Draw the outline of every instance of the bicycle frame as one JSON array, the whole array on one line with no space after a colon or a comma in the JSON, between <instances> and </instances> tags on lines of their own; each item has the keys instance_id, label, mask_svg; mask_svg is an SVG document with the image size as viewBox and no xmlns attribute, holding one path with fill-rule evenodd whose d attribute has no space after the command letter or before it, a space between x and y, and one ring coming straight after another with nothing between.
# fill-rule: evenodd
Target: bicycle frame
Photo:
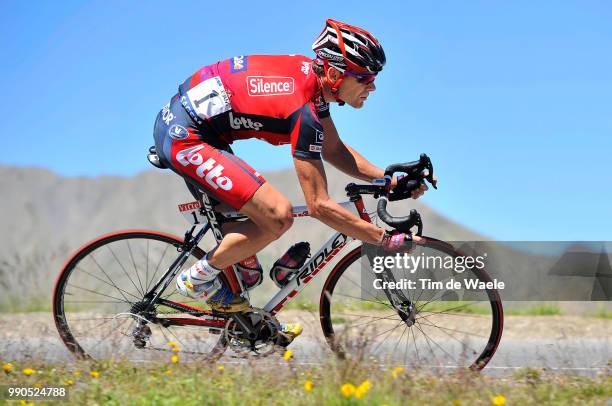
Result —
<instances>
[{"instance_id":1,"label":"bicycle frame","mask_svg":"<svg viewBox=\"0 0 612 406\"><path fill-rule=\"evenodd\" d=\"M218 218L219 214L227 221L238 221L247 217L237 211L215 212L207 195L203 195L200 212L206 216L207 220L195 236L192 236L195 229L195 225L187 232L182 253L172 264L151 290L148 295L152 305L157 303L180 311L184 311L199 317L210 316L214 318L157 318L162 324L173 325L195 325L215 327L223 327L223 320L231 317L233 313L221 314L164 299L160 297L180 268L186 261L191 252L208 231L212 230L216 240L220 242L223 236ZM321 271L336 264L335 258L342 258L344 253L352 252L360 243L358 240L336 231L329 239L297 272L297 276L290 280L288 284L279 290L266 304L263 309L273 315L277 313L305 288ZM371 222L370 218L366 211L362 198L359 196L338 204L355 213L365 220ZM233 293L247 294L237 271L234 266L233 272L225 274ZM292 210L294 218L310 217L307 206L294 206ZM163 288L159 288L163 283Z\"/></svg>"}]
</instances>

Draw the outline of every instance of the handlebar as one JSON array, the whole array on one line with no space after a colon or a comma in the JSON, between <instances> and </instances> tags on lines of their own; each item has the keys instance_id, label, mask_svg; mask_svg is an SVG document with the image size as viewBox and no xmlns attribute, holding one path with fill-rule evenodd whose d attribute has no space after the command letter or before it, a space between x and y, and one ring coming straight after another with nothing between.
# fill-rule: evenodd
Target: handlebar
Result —
<instances>
[{"instance_id":1,"label":"handlebar","mask_svg":"<svg viewBox=\"0 0 612 406\"><path fill-rule=\"evenodd\" d=\"M437 190L437 182L434 178L433 166L429 157L423 153L417 161L389 165L385 170L384 175L384 179L375 179L371 185L357 185L353 183L347 185L346 190L349 197L354 198L362 194L372 194L376 198L380 198L377 205L377 213L380 219L387 224L397 230L404 233L410 233L410 229L416 226L417 230L416 235L421 236L422 234L423 226L420 214L413 208L408 216L398 217L391 216L386 209L388 201L393 201L405 199L411 197L411 192L419 187L426 179ZM404 173L405 175L398 183L397 191L392 191L391 186L392 176L396 173ZM428 172L424 176L424 171Z\"/></svg>"}]
</instances>

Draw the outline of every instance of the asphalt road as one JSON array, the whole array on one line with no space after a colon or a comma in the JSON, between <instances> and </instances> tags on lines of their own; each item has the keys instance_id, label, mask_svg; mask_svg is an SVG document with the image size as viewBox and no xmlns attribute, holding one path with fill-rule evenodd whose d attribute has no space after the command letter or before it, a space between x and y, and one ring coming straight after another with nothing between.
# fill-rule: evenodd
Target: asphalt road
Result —
<instances>
[{"instance_id":1,"label":"asphalt road","mask_svg":"<svg viewBox=\"0 0 612 406\"><path fill-rule=\"evenodd\" d=\"M612 321L606 320L565 316L547 316L537 317L511 316L506 318L504 335L495 355L485 370L488 374L500 374L511 373L517 369L528 367L541 368L562 372L594 375L610 367L612 360ZM72 363L74 358L61 341L50 316L43 313L32 313L28 314L0 314L0 358L3 362L36 360L54 363ZM291 345L297 364L318 364L333 356L323 339L315 315L299 312L288 312L289 319L299 319L305 326L305 333ZM453 369L453 365L441 365L434 362L424 360L420 365L425 368L440 369ZM451 352L460 350L451 340L438 340L442 347ZM221 361L225 363L244 362L244 360L232 357L230 351ZM273 355L257 362L265 363L279 362L281 358ZM399 357L389 361L395 366L405 364ZM117 347L115 354L121 354L122 350ZM388 346L393 346L393 340L389 340ZM125 351L133 351L132 347Z\"/></svg>"}]
</instances>

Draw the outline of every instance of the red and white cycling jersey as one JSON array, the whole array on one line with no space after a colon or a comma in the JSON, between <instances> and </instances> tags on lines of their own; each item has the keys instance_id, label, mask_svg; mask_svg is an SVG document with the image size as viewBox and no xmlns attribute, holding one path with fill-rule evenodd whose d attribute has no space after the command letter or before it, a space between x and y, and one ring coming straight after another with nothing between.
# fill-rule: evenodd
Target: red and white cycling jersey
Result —
<instances>
[{"instance_id":1,"label":"red and white cycling jersey","mask_svg":"<svg viewBox=\"0 0 612 406\"><path fill-rule=\"evenodd\" d=\"M179 88L180 103L193 121L201 134L216 137L229 144L238 139L256 138L264 140L274 145L292 144L292 156L310 159L319 159L323 141L323 131L319 118L329 116L329 106L323 99L319 81L312 69L310 57L298 55L251 55L238 56L203 67L188 78Z\"/></svg>"},{"instance_id":2,"label":"red and white cycling jersey","mask_svg":"<svg viewBox=\"0 0 612 406\"><path fill-rule=\"evenodd\" d=\"M291 144L292 155L298 158L320 160L323 146L323 129L319 119L329 116L329 106L323 99L319 80L312 70L311 59L304 56L292 55L252 55L235 57L201 68L180 85L179 91L158 114L154 130L155 145L161 159L174 171L185 178L188 182L218 200L225 202L239 210L266 181L256 170L234 155L229 144L241 139L256 138L264 140L274 145Z\"/></svg>"}]
</instances>

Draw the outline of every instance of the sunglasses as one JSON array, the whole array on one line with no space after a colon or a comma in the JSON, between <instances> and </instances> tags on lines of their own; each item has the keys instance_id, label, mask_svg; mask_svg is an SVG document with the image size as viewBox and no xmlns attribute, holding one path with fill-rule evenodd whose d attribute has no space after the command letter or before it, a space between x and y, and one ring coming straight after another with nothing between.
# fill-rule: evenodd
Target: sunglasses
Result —
<instances>
[{"instance_id":1,"label":"sunglasses","mask_svg":"<svg viewBox=\"0 0 612 406\"><path fill-rule=\"evenodd\" d=\"M343 73L346 75L354 78L360 83L366 85L370 84L375 81L377 73L361 74L363 73L355 73L347 70Z\"/></svg>"}]
</instances>

